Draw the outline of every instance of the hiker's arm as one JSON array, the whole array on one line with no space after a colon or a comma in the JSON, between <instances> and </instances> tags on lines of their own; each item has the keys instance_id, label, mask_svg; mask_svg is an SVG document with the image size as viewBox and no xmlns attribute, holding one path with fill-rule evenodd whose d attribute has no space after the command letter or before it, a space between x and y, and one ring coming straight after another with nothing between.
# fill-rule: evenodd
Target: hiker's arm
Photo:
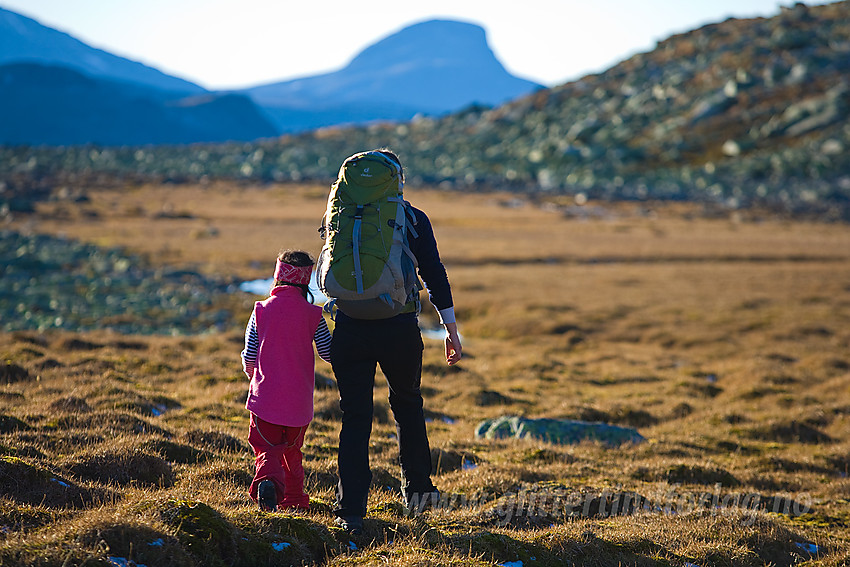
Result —
<instances>
[{"instance_id":1,"label":"hiker's arm","mask_svg":"<svg viewBox=\"0 0 850 567\"><path fill-rule=\"evenodd\" d=\"M452 293L445 268L441 260L432 227L429 220L425 214L417 209L413 209L416 213L417 221L415 228L419 236L411 241L411 249L417 259L419 274L425 283L431 302L440 313L442 324L443 312L453 307Z\"/></svg>"},{"instance_id":2,"label":"hiker's arm","mask_svg":"<svg viewBox=\"0 0 850 567\"><path fill-rule=\"evenodd\" d=\"M330 352L332 337L330 333L326 322L324 318L320 318L318 326L314 335L314 340L319 357L326 362L330 363Z\"/></svg>"},{"instance_id":3,"label":"hiker's arm","mask_svg":"<svg viewBox=\"0 0 850 567\"><path fill-rule=\"evenodd\" d=\"M259 341L258 336L255 316L253 312L252 313L246 329L245 338L245 347L241 354L243 370L249 378L253 378L254 370L256 367L257 362Z\"/></svg>"},{"instance_id":4,"label":"hiker's arm","mask_svg":"<svg viewBox=\"0 0 850 567\"><path fill-rule=\"evenodd\" d=\"M462 348L455 318L451 289L445 268L441 261L436 241L430 221L425 214L417 210L417 223L416 227L419 237L413 242L414 246L413 252L417 259L419 266L419 272L426 285L431 302L438 311L440 322L446 329L445 349L447 365L455 365L462 357Z\"/></svg>"}]
</instances>

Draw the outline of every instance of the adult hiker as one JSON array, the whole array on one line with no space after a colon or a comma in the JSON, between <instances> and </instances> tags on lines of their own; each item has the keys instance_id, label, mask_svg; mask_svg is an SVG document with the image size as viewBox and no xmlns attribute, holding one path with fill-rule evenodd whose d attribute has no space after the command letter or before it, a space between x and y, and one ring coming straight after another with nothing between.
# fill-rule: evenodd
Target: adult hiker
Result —
<instances>
[{"instance_id":1,"label":"adult hiker","mask_svg":"<svg viewBox=\"0 0 850 567\"><path fill-rule=\"evenodd\" d=\"M420 275L446 331L445 344L446 361L450 366L460 361L462 349L456 323L450 286L428 215L403 200L404 171L397 155L388 149L381 149L356 154L346 159L332 188L322 228L326 241L317 264L319 287L331 299L336 312L330 358L339 389L342 420L338 453L337 525L355 534L362 530L371 478L368 453L373 413L373 385L378 364L389 384L389 402L396 424L402 479L402 495L409 509L420 510L439 501L439 492L430 479L432 465L420 389L423 343L418 323Z\"/></svg>"}]
</instances>

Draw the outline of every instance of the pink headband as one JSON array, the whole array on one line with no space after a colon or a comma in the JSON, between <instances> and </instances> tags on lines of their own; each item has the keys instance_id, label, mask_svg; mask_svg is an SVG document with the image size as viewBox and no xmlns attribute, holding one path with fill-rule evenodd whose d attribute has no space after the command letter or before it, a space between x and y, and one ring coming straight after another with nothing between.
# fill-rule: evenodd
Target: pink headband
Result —
<instances>
[{"instance_id":1,"label":"pink headband","mask_svg":"<svg viewBox=\"0 0 850 567\"><path fill-rule=\"evenodd\" d=\"M293 284L299 284L308 285L310 281L312 270L312 266L306 266L300 267L285 263L277 260L274 276L275 281L281 281Z\"/></svg>"}]
</instances>

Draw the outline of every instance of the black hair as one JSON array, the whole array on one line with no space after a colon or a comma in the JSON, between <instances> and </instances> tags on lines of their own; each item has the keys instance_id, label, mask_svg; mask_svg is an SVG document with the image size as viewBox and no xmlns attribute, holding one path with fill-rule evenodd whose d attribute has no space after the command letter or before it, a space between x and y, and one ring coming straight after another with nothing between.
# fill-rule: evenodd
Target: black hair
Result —
<instances>
[{"instance_id":1,"label":"black hair","mask_svg":"<svg viewBox=\"0 0 850 567\"><path fill-rule=\"evenodd\" d=\"M307 252L299 250L282 250L278 256L277 260L284 263L294 266L299 267L313 266L315 262L311 255Z\"/></svg>"}]
</instances>

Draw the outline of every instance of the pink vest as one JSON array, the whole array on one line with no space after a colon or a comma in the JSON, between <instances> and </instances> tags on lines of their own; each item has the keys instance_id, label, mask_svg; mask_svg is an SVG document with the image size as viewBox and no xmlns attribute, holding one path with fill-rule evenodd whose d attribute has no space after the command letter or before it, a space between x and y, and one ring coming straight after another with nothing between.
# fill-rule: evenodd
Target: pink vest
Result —
<instances>
[{"instance_id":1,"label":"pink vest","mask_svg":"<svg viewBox=\"0 0 850 567\"><path fill-rule=\"evenodd\" d=\"M280 286L273 289L269 298L255 304L254 312L259 342L257 367L251 380L246 408L265 421L279 425L294 427L306 426L313 419L313 399L315 363L313 344L314 336L322 315L321 307L309 304L303 297L299 288L292 286Z\"/></svg>"}]
</instances>

